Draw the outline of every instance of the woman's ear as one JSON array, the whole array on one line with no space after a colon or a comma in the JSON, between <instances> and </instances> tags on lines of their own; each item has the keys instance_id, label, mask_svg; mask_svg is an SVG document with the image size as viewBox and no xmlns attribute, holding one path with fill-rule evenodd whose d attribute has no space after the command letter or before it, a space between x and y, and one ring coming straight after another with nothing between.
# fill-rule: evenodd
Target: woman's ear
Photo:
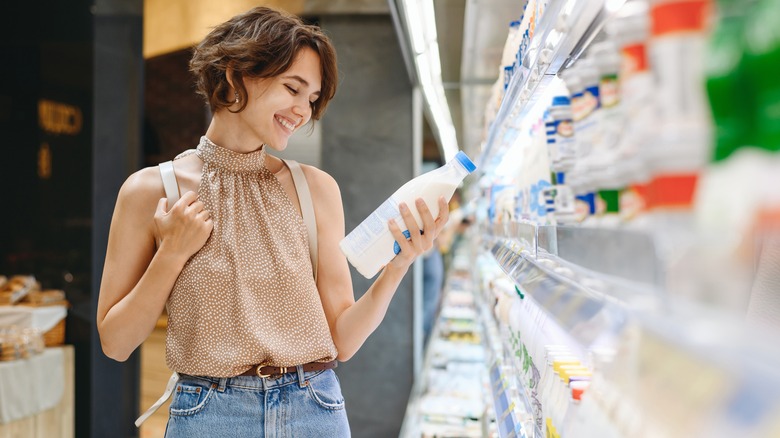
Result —
<instances>
[{"instance_id":1,"label":"woman's ear","mask_svg":"<svg viewBox=\"0 0 780 438\"><path fill-rule=\"evenodd\" d=\"M233 90L237 90L236 89L234 85L234 71L232 67L228 66L226 70L226 79L230 86Z\"/></svg>"}]
</instances>

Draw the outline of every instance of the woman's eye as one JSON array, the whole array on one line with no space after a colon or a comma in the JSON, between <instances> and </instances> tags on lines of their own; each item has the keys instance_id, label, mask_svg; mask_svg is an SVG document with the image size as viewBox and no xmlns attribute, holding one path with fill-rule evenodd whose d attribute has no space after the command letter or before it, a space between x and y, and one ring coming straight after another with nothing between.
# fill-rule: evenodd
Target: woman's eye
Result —
<instances>
[{"instance_id":1,"label":"woman's eye","mask_svg":"<svg viewBox=\"0 0 780 438\"><path fill-rule=\"evenodd\" d=\"M292 93L290 94L297 95L298 93L298 91L290 86L286 85L286 88Z\"/></svg>"}]
</instances>

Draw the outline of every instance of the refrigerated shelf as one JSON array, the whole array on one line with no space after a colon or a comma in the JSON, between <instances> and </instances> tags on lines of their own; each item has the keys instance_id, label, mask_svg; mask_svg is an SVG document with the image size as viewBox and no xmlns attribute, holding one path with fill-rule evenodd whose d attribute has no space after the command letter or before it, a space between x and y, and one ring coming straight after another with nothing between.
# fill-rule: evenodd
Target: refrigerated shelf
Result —
<instances>
[{"instance_id":1,"label":"refrigerated shelf","mask_svg":"<svg viewBox=\"0 0 780 438\"><path fill-rule=\"evenodd\" d=\"M619 274L614 276L584 268L550 252L560 253L561 248L575 248L570 254L584 256L587 252L576 249L578 244L598 248L598 239L606 237L600 230L577 228L536 227L532 224L520 223L492 227L481 234L482 247L491 254L506 276L548 313L560 330L577 342L583 351L589 352L606 347L613 352L623 351L622 355L610 355L611 362L598 369L598 392L612 395L604 398L605 409L630 410L642 418L615 425L615 429L632 436L721 436L777 436L780 431L780 373L780 351L773 347L773 340L743 324L732 315L685 300L671 300L654 283L653 277L646 277L647 282L627 280L629 272L620 269L619 255L641 259L650 264L658 263L650 236L628 231L620 231L608 236L613 245L599 248L601 261L584 260L588 264ZM618 240L645 243L626 248ZM658 266L645 267L642 272L654 272Z\"/></svg>"},{"instance_id":2,"label":"refrigerated shelf","mask_svg":"<svg viewBox=\"0 0 780 438\"><path fill-rule=\"evenodd\" d=\"M494 119L490 124L486 143L477 167L482 174L487 173L494 169L500 156L499 150L505 136L512 137L507 131L514 129L517 123L534 104L544 89L560 70L572 64L581 54L602 28L609 16L623 4L624 0L550 0L539 22L526 52L522 56L520 70L515 72L511 79Z\"/></svg>"}]
</instances>

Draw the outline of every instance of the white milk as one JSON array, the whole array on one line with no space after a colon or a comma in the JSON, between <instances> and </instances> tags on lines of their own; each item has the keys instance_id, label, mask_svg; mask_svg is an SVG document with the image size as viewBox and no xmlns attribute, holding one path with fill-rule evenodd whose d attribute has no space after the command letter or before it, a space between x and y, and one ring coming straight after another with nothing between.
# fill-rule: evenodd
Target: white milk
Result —
<instances>
[{"instance_id":1,"label":"white milk","mask_svg":"<svg viewBox=\"0 0 780 438\"><path fill-rule=\"evenodd\" d=\"M341 241L339 245L351 264L366 278L371 278L398 253L400 249L388 227L389 220L393 218L404 233L409 237L409 232L399 211L399 204L403 202L407 204L421 229L423 223L417 211L415 200L422 197L435 219L439 214L438 198L442 196L448 201L465 176L477 168L463 152L458 152L455 158L443 166L419 176L406 183L399 189Z\"/></svg>"}]
</instances>

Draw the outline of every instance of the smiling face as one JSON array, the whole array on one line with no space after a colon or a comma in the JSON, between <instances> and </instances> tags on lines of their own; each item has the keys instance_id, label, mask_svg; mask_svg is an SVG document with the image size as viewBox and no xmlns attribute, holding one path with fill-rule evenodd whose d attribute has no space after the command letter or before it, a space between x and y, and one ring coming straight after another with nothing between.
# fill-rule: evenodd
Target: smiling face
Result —
<instances>
[{"instance_id":1,"label":"smiling face","mask_svg":"<svg viewBox=\"0 0 780 438\"><path fill-rule=\"evenodd\" d=\"M282 151L287 147L289 137L309 121L312 115L313 103L320 97L321 81L322 81L320 59L315 51L307 47L300 50L290 68L276 77L264 78L244 78L247 94L247 104L243 111L237 113L244 131L275 150Z\"/></svg>"}]
</instances>

